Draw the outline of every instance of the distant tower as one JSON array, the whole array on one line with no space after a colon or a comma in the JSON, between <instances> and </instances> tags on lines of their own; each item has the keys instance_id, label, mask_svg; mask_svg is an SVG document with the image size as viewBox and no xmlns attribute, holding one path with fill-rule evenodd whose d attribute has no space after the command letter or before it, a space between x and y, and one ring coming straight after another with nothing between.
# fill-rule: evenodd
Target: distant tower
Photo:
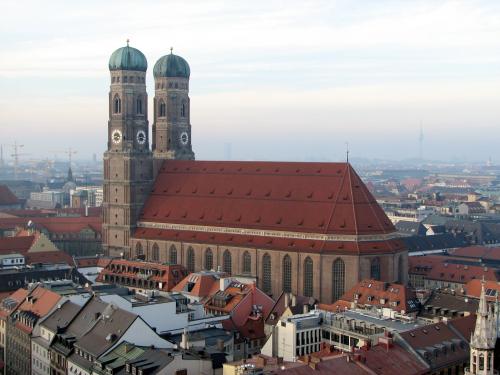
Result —
<instances>
[{"instance_id":1,"label":"distant tower","mask_svg":"<svg viewBox=\"0 0 500 375\"><path fill-rule=\"evenodd\" d=\"M156 63L153 70L155 82L154 113L154 120L152 133L153 139L152 145L155 176L164 159L174 159L193 160L195 156L192 150L191 137L190 110L189 85L190 69L188 63L181 57L173 54L172 49L170 53L160 58Z\"/></svg>"},{"instance_id":2,"label":"distant tower","mask_svg":"<svg viewBox=\"0 0 500 375\"><path fill-rule=\"evenodd\" d=\"M152 183L152 157L149 147L148 135L147 96L145 80L147 67L146 57L138 50L129 46L127 40L127 45L115 51L111 56L109 62L110 78L108 136L107 150L104 154L103 238L103 249L105 254L112 256L128 256L130 251L130 239L139 215Z\"/></svg>"},{"instance_id":3,"label":"distant tower","mask_svg":"<svg viewBox=\"0 0 500 375\"><path fill-rule=\"evenodd\" d=\"M423 126L421 122L420 125L419 142L419 160L422 161L423 161L423 149L424 135Z\"/></svg>"},{"instance_id":4,"label":"distant tower","mask_svg":"<svg viewBox=\"0 0 500 375\"><path fill-rule=\"evenodd\" d=\"M493 375L499 373L494 368L494 351L497 338L497 315L498 311L494 311L493 307L488 307L483 280L480 299L476 320L474 333L471 335L470 348L470 367L464 371L466 375Z\"/></svg>"}]
</instances>

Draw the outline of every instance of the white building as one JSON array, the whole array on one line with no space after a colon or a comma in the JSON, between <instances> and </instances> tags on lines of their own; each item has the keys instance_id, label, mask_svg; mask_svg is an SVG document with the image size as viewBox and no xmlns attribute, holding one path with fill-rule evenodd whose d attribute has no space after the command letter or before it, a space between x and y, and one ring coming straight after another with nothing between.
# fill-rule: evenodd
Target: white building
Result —
<instances>
[{"instance_id":1,"label":"white building","mask_svg":"<svg viewBox=\"0 0 500 375\"><path fill-rule=\"evenodd\" d=\"M25 265L25 258L23 255L16 253L11 253L13 254L8 254L0 255L0 268L3 269L11 269L17 267L24 267Z\"/></svg>"}]
</instances>

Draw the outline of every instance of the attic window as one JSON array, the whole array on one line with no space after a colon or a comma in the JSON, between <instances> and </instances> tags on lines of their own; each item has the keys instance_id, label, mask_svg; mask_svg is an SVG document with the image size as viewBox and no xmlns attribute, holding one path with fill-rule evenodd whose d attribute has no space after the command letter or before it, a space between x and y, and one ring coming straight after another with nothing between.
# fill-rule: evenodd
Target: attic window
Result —
<instances>
[{"instance_id":1,"label":"attic window","mask_svg":"<svg viewBox=\"0 0 500 375\"><path fill-rule=\"evenodd\" d=\"M302 170L298 169L297 168L296 173L298 173Z\"/></svg>"},{"instance_id":2,"label":"attic window","mask_svg":"<svg viewBox=\"0 0 500 375\"><path fill-rule=\"evenodd\" d=\"M307 198L309 198L309 199L313 197L313 192L310 192L312 193L308 194Z\"/></svg>"},{"instance_id":3,"label":"attic window","mask_svg":"<svg viewBox=\"0 0 500 375\"><path fill-rule=\"evenodd\" d=\"M221 171L221 172L225 170L224 169L223 167L218 170Z\"/></svg>"},{"instance_id":4,"label":"attic window","mask_svg":"<svg viewBox=\"0 0 500 375\"><path fill-rule=\"evenodd\" d=\"M276 168L275 171L275 172L279 172L280 170L280 168Z\"/></svg>"},{"instance_id":5,"label":"attic window","mask_svg":"<svg viewBox=\"0 0 500 375\"><path fill-rule=\"evenodd\" d=\"M250 196L252 192L252 189L251 189L245 194L248 196Z\"/></svg>"},{"instance_id":6,"label":"attic window","mask_svg":"<svg viewBox=\"0 0 500 375\"><path fill-rule=\"evenodd\" d=\"M319 169L315 172L317 173L321 173L321 169Z\"/></svg>"},{"instance_id":7,"label":"attic window","mask_svg":"<svg viewBox=\"0 0 500 375\"><path fill-rule=\"evenodd\" d=\"M233 189L230 189L227 194L228 195L232 195L233 191Z\"/></svg>"},{"instance_id":8,"label":"attic window","mask_svg":"<svg viewBox=\"0 0 500 375\"><path fill-rule=\"evenodd\" d=\"M165 217L169 217L171 212L169 210L165 215Z\"/></svg>"},{"instance_id":9,"label":"attic window","mask_svg":"<svg viewBox=\"0 0 500 375\"><path fill-rule=\"evenodd\" d=\"M322 220L319 225L319 227L323 227L325 225L325 221L323 220Z\"/></svg>"},{"instance_id":10,"label":"attic window","mask_svg":"<svg viewBox=\"0 0 500 375\"><path fill-rule=\"evenodd\" d=\"M267 197L269 197L270 196L272 191L270 190L264 195Z\"/></svg>"},{"instance_id":11,"label":"attic window","mask_svg":"<svg viewBox=\"0 0 500 375\"><path fill-rule=\"evenodd\" d=\"M192 191L193 194L197 193L197 188L195 187Z\"/></svg>"},{"instance_id":12,"label":"attic window","mask_svg":"<svg viewBox=\"0 0 500 375\"><path fill-rule=\"evenodd\" d=\"M187 211L185 211L182 216L184 218L188 217L187 216Z\"/></svg>"},{"instance_id":13,"label":"attic window","mask_svg":"<svg viewBox=\"0 0 500 375\"><path fill-rule=\"evenodd\" d=\"M282 219L283 218L279 217L276 222L276 224L281 224L282 223Z\"/></svg>"},{"instance_id":14,"label":"attic window","mask_svg":"<svg viewBox=\"0 0 500 375\"><path fill-rule=\"evenodd\" d=\"M207 171L207 168L205 167L201 169L203 170L201 171Z\"/></svg>"},{"instance_id":15,"label":"attic window","mask_svg":"<svg viewBox=\"0 0 500 375\"><path fill-rule=\"evenodd\" d=\"M346 194L343 198L343 200L348 200L349 198L348 194L347 196Z\"/></svg>"},{"instance_id":16,"label":"attic window","mask_svg":"<svg viewBox=\"0 0 500 375\"><path fill-rule=\"evenodd\" d=\"M237 171L241 172L242 171L242 167L241 167L237 169L239 170Z\"/></svg>"},{"instance_id":17,"label":"attic window","mask_svg":"<svg viewBox=\"0 0 500 375\"><path fill-rule=\"evenodd\" d=\"M256 168L256 172L260 172L261 170L261 168Z\"/></svg>"},{"instance_id":18,"label":"attic window","mask_svg":"<svg viewBox=\"0 0 500 375\"><path fill-rule=\"evenodd\" d=\"M304 222L304 219L301 219L298 223L299 226L302 226Z\"/></svg>"},{"instance_id":19,"label":"attic window","mask_svg":"<svg viewBox=\"0 0 500 375\"><path fill-rule=\"evenodd\" d=\"M291 197L292 193L292 191L288 191L286 195L284 196L288 198Z\"/></svg>"},{"instance_id":20,"label":"attic window","mask_svg":"<svg viewBox=\"0 0 500 375\"><path fill-rule=\"evenodd\" d=\"M214 187L211 191L210 189L210 194L214 194L215 193L215 189Z\"/></svg>"},{"instance_id":21,"label":"attic window","mask_svg":"<svg viewBox=\"0 0 500 375\"><path fill-rule=\"evenodd\" d=\"M256 218L258 219L255 220L256 223L260 223L261 221L261 217L260 216Z\"/></svg>"},{"instance_id":22,"label":"attic window","mask_svg":"<svg viewBox=\"0 0 500 375\"><path fill-rule=\"evenodd\" d=\"M333 193L331 193L328 197L329 200L333 199Z\"/></svg>"},{"instance_id":23,"label":"attic window","mask_svg":"<svg viewBox=\"0 0 500 375\"><path fill-rule=\"evenodd\" d=\"M242 217L241 215L239 216L235 219L237 222L241 221Z\"/></svg>"},{"instance_id":24,"label":"attic window","mask_svg":"<svg viewBox=\"0 0 500 375\"><path fill-rule=\"evenodd\" d=\"M203 212L199 217L199 219L203 219L205 215L204 214Z\"/></svg>"},{"instance_id":25,"label":"attic window","mask_svg":"<svg viewBox=\"0 0 500 375\"><path fill-rule=\"evenodd\" d=\"M181 188L177 188L179 189L176 189L176 193L179 193L181 190Z\"/></svg>"}]
</instances>

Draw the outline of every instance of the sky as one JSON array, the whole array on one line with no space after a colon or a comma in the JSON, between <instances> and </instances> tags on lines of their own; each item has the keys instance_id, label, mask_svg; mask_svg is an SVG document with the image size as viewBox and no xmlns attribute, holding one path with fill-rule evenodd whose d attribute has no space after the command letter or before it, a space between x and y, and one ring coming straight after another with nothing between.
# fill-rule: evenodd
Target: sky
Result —
<instances>
[{"instance_id":1,"label":"sky","mask_svg":"<svg viewBox=\"0 0 500 375\"><path fill-rule=\"evenodd\" d=\"M500 1L392 0L267 1L147 1L127 0L45 1L3 0L0 27L2 46L0 50L0 142L8 156L14 142L23 143L24 158L53 157L64 158L64 150L70 147L78 152L74 158L101 157L106 145L109 80L108 59L112 52L127 43L141 50L148 59L147 85L151 100L154 93L152 71L155 61L174 47L174 53L186 58L191 68L190 92L193 146L197 159L270 160L344 160L347 142L352 157L402 160L418 157L420 125L424 131L423 154L428 159L500 162Z\"/></svg>"}]
</instances>

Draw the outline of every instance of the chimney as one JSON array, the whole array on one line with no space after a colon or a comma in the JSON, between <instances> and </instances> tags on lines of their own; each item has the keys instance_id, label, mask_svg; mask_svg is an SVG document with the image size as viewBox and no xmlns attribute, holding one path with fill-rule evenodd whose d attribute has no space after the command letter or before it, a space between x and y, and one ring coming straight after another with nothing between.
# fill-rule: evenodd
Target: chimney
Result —
<instances>
[{"instance_id":1,"label":"chimney","mask_svg":"<svg viewBox=\"0 0 500 375\"><path fill-rule=\"evenodd\" d=\"M285 297L284 305L285 303L285 308L288 308L289 306L289 294L287 293L286 292L284 297Z\"/></svg>"},{"instance_id":2,"label":"chimney","mask_svg":"<svg viewBox=\"0 0 500 375\"><path fill-rule=\"evenodd\" d=\"M183 349L189 349L189 342L188 333L186 328L184 328L181 339L180 347Z\"/></svg>"},{"instance_id":3,"label":"chimney","mask_svg":"<svg viewBox=\"0 0 500 375\"><path fill-rule=\"evenodd\" d=\"M296 306L296 296L292 294L292 307Z\"/></svg>"},{"instance_id":4,"label":"chimney","mask_svg":"<svg viewBox=\"0 0 500 375\"><path fill-rule=\"evenodd\" d=\"M88 217L89 214L88 209L88 205L86 201L84 205L85 211L85 217Z\"/></svg>"}]
</instances>

